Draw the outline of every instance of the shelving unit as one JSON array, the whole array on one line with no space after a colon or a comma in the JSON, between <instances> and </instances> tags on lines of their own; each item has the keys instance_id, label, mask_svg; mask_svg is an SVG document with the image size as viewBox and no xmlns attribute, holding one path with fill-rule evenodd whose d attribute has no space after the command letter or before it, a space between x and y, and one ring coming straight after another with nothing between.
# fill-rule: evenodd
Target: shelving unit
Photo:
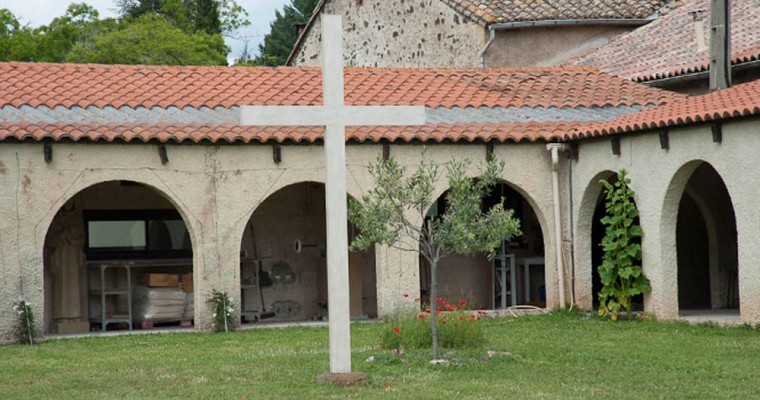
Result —
<instances>
[{"instance_id":1,"label":"shelving unit","mask_svg":"<svg viewBox=\"0 0 760 400\"><path fill-rule=\"evenodd\" d=\"M132 292L133 288L133 269L140 268L181 267L192 269L192 259L147 259L145 260L100 260L87 262L88 271L87 275L88 297L88 312L90 323L100 323L102 331L106 332L108 324L121 323L127 323L129 331L133 330ZM115 309L121 298L126 298L127 314L109 314L107 305L112 304ZM100 303L100 316L94 317L92 297L97 297ZM99 286L95 288L90 270L97 267ZM108 270L114 271L108 277Z\"/></svg>"},{"instance_id":2,"label":"shelving unit","mask_svg":"<svg viewBox=\"0 0 760 400\"><path fill-rule=\"evenodd\" d=\"M116 323L127 323L129 327L129 331L133 329L132 321L131 274L131 266L126 262L96 262L94 263L88 263L88 267L97 267L99 270L99 280L100 284L97 289L92 289L91 274L87 273L88 287L88 292L90 296L97 296L100 298L101 314L99 318L93 318L92 305L92 301L88 301L88 314L91 322L100 322L102 331L106 331L109 324ZM126 297L127 303L127 315L108 314L107 307L110 302L109 300L113 299L114 308L118 303L119 297ZM106 272L110 269L115 270L111 275L111 282L107 286L106 279ZM120 278L117 271L123 268L123 276Z\"/></svg>"}]
</instances>

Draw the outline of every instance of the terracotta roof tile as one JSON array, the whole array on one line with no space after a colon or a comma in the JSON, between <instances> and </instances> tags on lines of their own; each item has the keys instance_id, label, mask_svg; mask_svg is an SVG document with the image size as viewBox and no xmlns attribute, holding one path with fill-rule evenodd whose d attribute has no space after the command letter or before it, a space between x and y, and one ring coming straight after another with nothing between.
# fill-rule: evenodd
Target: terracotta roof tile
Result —
<instances>
[{"instance_id":1,"label":"terracotta roof tile","mask_svg":"<svg viewBox=\"0 0 760 400\"><path fill-rule=\"evenodd\" d=\"M322 127L282 127L276 126L256 127L227 124L219 125L125 125L30 124L0 124L0 142L12 139L40 141L44 139L82 141L129 142L134 141L147 142L151 141L164 142L212 142L274 142L310 143L321 141L324 131ZM378 142L382 140L412 142L465 142L494 140L499 142L548 141L562 139L571 129L571 125L566 123L487 123L471 124L430 124L420 127L396 126L378 126L346 127L346 141L361 142Z\"/></svg>"},{"instance_id":2,"label":"terracotta roof tile","mask_svg":"<svg viewBox=\"0 0 760 400\"><path fill-rule=\"evenodd\" d=\"M92 106L135 107L228 107L248 104L265 105L318 105L322 103L320 69L306 67L270 68L228 67L191 67L13 63L0 63L0 107L7 105L18 107L25 104L35 107L43 104L51 108L59 105L85 107ZM347 69L345 80L347 105L425 105L429 107L478 107L482 106L575 107L661 104L679 98L676 94L651 89L618 79L589 68L563 68L511 69ZM39 80L39 75L46 75L49 79ZM63 91L57 89L63 86L71 89Z\"/></svg>"},{"instance_id":3,"label":"terracotta roof tile","mask_svg":"<svg viewBox=\"0 0 760 400\"><path fill-rule=\"evenodd\" d=\"M713 121L734 118L760 115L760 80L734 86L727 89L699 96L692 97L666 105L637 112L607 122L585 123L576 125L567 136L567 140L609 135L628 132L643 131L666 127Z\"/></svg>"},{"instance_id":4,"label":"terracotta roof tile","mask_svg":"<svg viewBox=\"0 0 760 400\"><path fill-rule=\"evenodd\" d=\"M663 7L668 1L664 0L513 0L443 0L443 2L458 12L474 20L486 25L494 23L564 19L641 19L649 17Z\"/></svg>"},{"instance_id":5,"label":"terracotta roof tile","mask_svg":"<svg viewBox=\"0 0 760 400\"><path fill-rule=\"evenodd\" d=\"M570 63L581 66L597 66L603 71L623 78L641 82L705 71L709 70L709 0L685 0L684 4L662 17L582 56L576 58ZM731 0L732 64L740 64L760 59L760 0ZM698 46L694 20L690 13L700 11L704 12L704 43L708 46L701 49Z\"/></svg>"}]
</instances>

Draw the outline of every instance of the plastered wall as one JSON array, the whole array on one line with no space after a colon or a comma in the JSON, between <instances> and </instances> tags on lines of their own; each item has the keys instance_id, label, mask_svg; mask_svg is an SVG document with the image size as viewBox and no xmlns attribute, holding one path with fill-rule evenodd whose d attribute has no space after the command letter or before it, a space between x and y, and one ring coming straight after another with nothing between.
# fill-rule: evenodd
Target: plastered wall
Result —
<instances>
[{"instance_id":1,"label":"plastered wall","mask_svg":"<svg viewBox=\"0 0 760 400\"><path fill-rule=\"evenodd\" d=\"M0 148L0 304L10 310L11 303L23 292L31 302L40 322L44 321L43 292L44 288L43 251L45 236L52 219L65 202L83 189L105 181L126 180L138 182L152 188L177 209L187 225L193 244L193 268L196 299L209 298L212 289L226 290L239 305L240 255L243 234L250 218L263 201L280 189L298 182L324 182L323 149L321 145L284 145L282 151L282 163L273 163L271 146L262 145L167 145L169 163L162 164L155 144L129 144L53 143L53 160L49 164L44 161L41 143L7 143ZM519 191L532 206L542 227L547 255L553 253L551 198L549 155L543 144L507 144L496 147L495 156L507 162L502 178ZM416 307L410 294L419 292L419 265L416 255L381 246L375 246L377 311L381 317ZM382 146L371 144L352 144L347 147L348 183L349 196L359 197L372 187L372 179L367 170L367 163L382 153ZM483 144L448 145L428 145L430 160L442 164L452 158L468 158L474 161L468 173L476 175L478 163L484 161L487 147ZM422 145L391 145L391 154L404 165L414 167L419 163ZM555 260L547 256L546 273L548 305L556 305ZM196 329L208 329L212 323L206 302L197 301L195 311ZM9 341L14 319L11 312L1 312L0 317L0 338ZM442 180L436 187L436 198L448 188Z\"/></svg>"},{"instance_id":2,"label":"plastered wall","mask_svg":"<svg viewBox=\"0 0 760 400\"><path fill-rule=\"evenodd\" d=\"M485 60L487 67L508 67L512 68L534 66L539 67L563 65L570 57L588 52L609 42L617 36L633 29L633 27L599 26L566 26L560 27L526 28L521 29L497 31L495 40L486 52Z\"/></svg>"},{"instance_id":3,"label":"plastered wall","mask_svg":"<svg viewBox=\"0 0 760 400\"><path fill-rule=\"evenodd\" d=\"M457 13L439 0L331 0L326 3L323 14L341 15L343 19L344 37L343 39L345 66L380 67L475 67L479 65L478 54L484 43L484 28ZM306 39L293 59L291 65L298 66L320 66L321 38L321 22L317 19L311 28Z\"/></svg>"},{"instance_id":4,"label":"plastered wall","mask_svg":"<svg viewBox=\"0 0 760 400\"><path fill-rule=\"evenodd\" d=\"M644 235L642 239L642 265L652 284L652 292L645 297L645 309L660 318L669 319L678 317L678 266L676 246L676 226L679 202L688 181L694 171L704 162L709 163L717 172L724 182L734 208L738 241L739 289L741 320L750 323L760 322L760 248L756 245L760 235L760 220L757 213L758 174L756 164L758 157L760 121L750 119L724 123L722 127L723 139L721 143L714 142L709 125L670 129L669 134L669 149L661 149L658 132L628 135L621 137L621 155L613 155L609 139L581 141L578 161L572 163L573 196L572 200L575 253L576 283L579 305L589 308L591 303L591 258L590 227L594 203L600 191L597 181L604 171L617 171L624 167L629 173L632 188L636 193L636 202Z\"/></svg>"}]
</instances>

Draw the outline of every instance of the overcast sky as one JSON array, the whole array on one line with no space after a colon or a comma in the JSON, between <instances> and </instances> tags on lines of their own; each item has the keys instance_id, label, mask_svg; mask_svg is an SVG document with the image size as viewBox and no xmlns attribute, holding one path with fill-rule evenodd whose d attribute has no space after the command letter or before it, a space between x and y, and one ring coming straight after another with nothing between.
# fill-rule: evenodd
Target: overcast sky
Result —
<instances>
[{"instance_id":1,"label":"overcast sky","mask_svg":"<svg viewBox=\"0 0 760 400\"><path fill-rule=\"evenodd\" d=\"M23 23L28 23L32 26L47 24L54 18L63 14L70 3L77 2L84 2L96 8L100 13L101 17L116 17L115 0L0 0L0 8L8 8ZM246 39L249 43L249 48L257 52L259 43L263 40L264 35L269 32L269 24L274 18L276 9L281 9L288 0L236 0L248 13L252 26L242 32L242 40L225 39L232 50L230 58L239 56L244 46Z\"/></svg>"}]
</instances>

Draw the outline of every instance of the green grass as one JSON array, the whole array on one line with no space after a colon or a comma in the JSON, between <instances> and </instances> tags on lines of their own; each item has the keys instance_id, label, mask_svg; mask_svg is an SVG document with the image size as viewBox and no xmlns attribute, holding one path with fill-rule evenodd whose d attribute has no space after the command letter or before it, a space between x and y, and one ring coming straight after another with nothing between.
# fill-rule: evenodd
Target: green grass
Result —
<instances>
[{"instance_id":1,"label":"green grass","mask_svg":"<svg viewBox=\"0 0 760 400\"><path fill-rule=\"evenodd\" d=\"M545 316L484 321L487 340L480 349L457 350L450 365L428 366L429 350L409 350L402 360L377 347L381 324L361 324L352 326L354 369L368 372L370 381L367 386L344 389L315 383L315 376L328 370L327 328L264 329L226 334L174 334L122 336L50 341L36 346L0 346L0 399L104 399L119 398L161 399L172 398L215 399L294 398L298 399L337 398L616 398L758 398L760 377L760 331L746 328L730 329L649 322L608 322L572 314L563 313ZM486 350L508 351L516 356L485 358ZM378 359L373 364L363 361L372 354Z\"/></svg>"}]
</instances>

